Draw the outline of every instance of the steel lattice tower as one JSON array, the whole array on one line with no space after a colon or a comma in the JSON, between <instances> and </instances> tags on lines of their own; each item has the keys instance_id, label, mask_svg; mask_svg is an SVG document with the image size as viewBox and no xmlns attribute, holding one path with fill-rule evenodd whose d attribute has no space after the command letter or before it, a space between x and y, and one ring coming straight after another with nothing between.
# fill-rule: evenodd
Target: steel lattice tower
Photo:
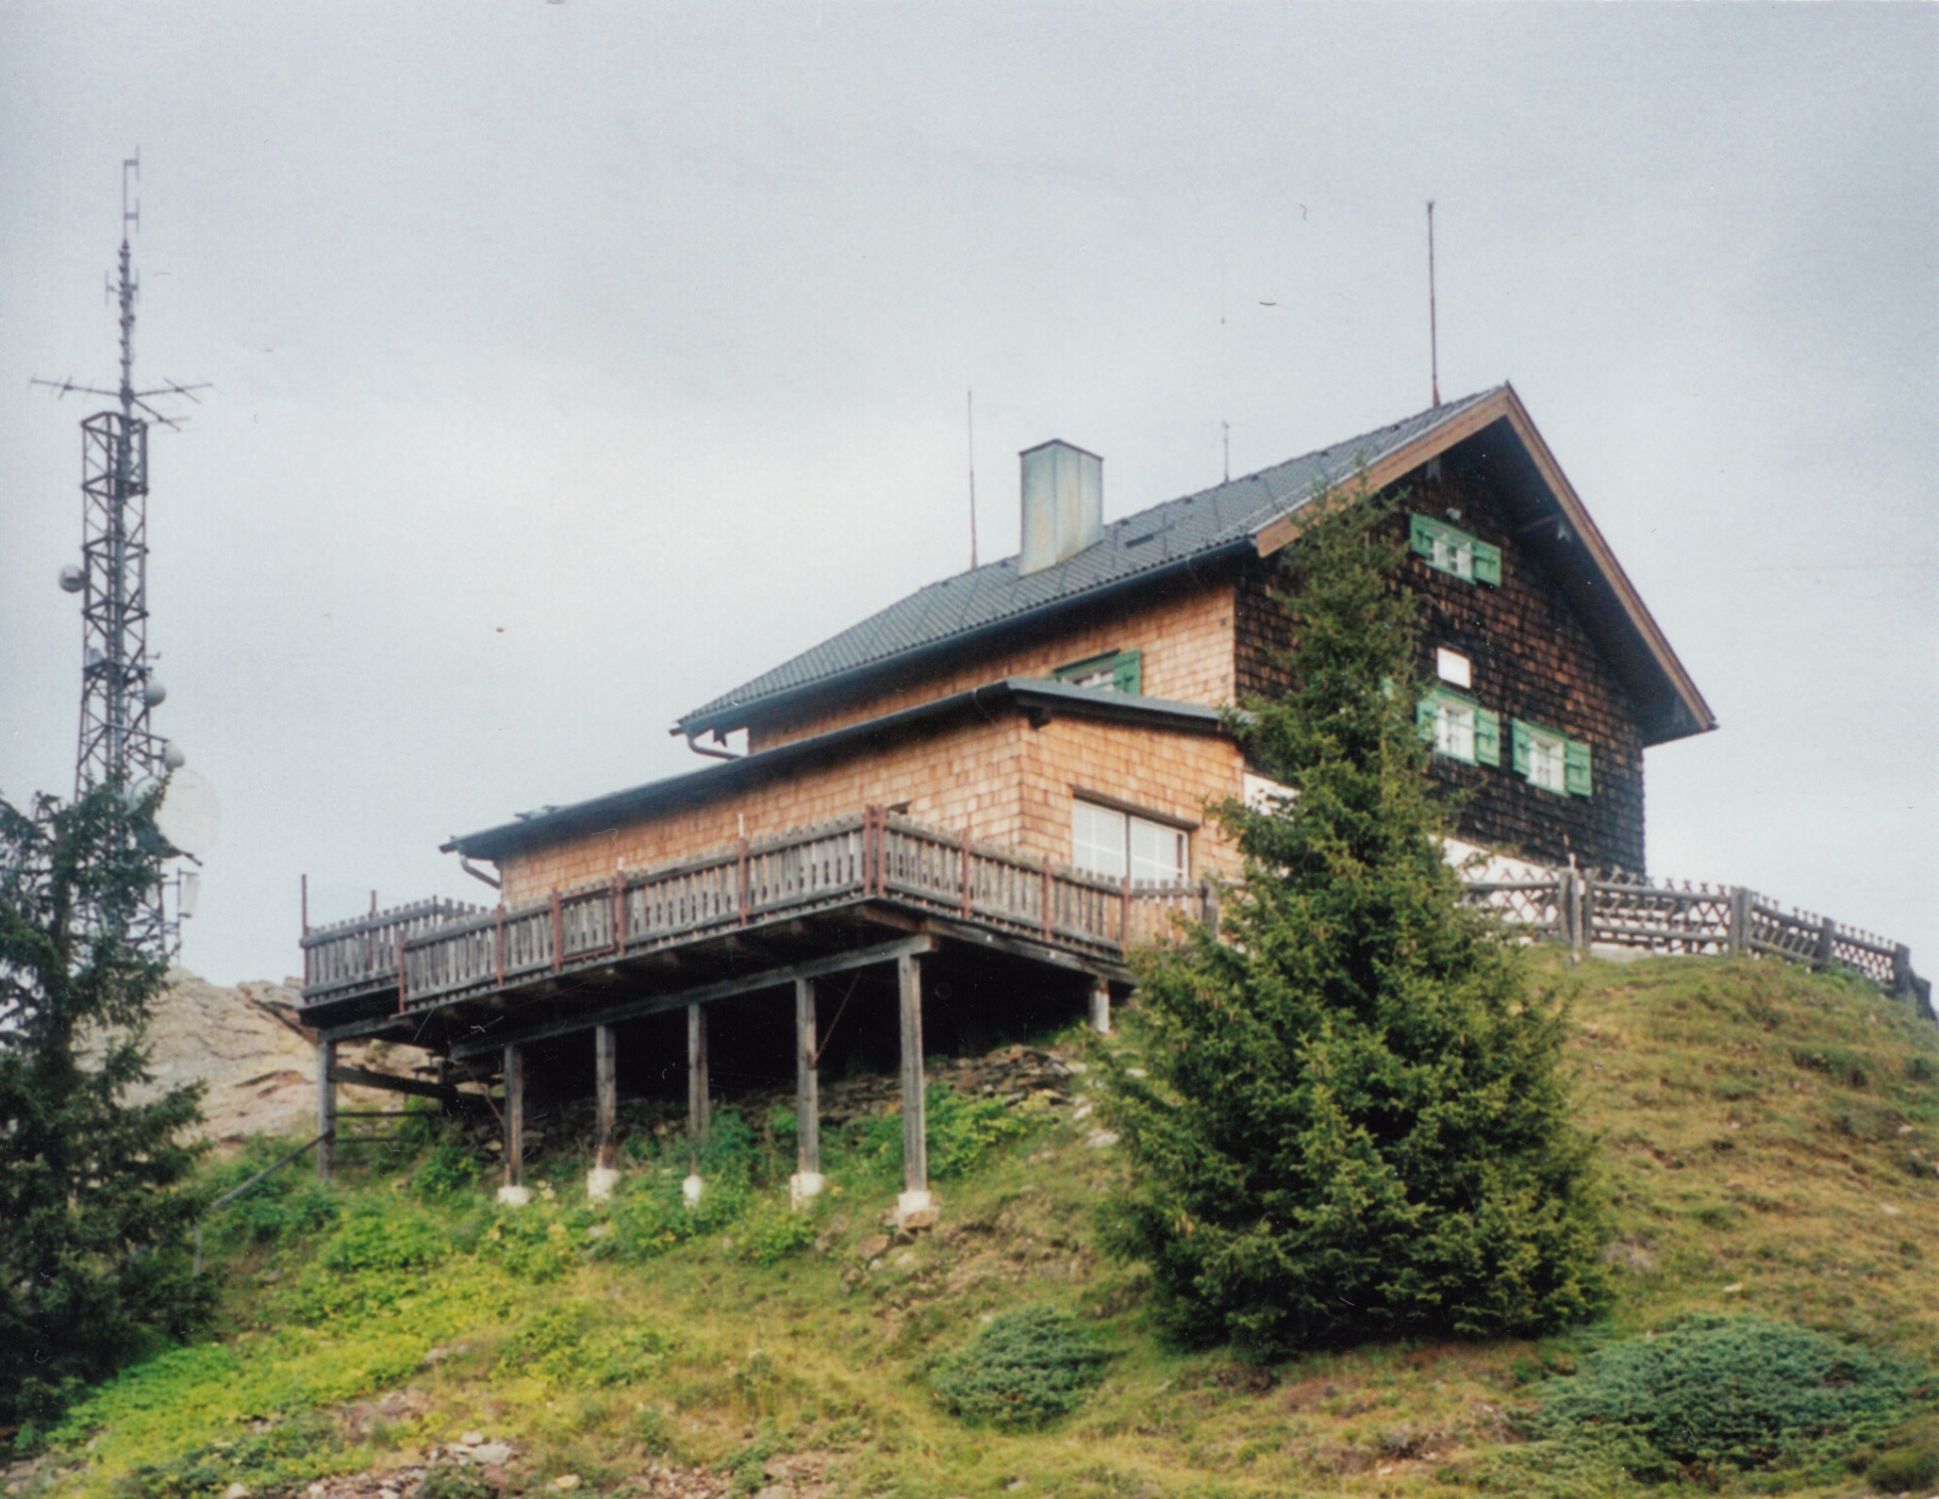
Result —
<instances>
[{"instance_id":1,"label":"steel lattice tower","mask_svg":"<svg viewBox=\"0 0 1939 1499\"><path fill-rule=\"evenodd\" d=\"M172 383L138 391L133 382L133 342L137 288L128 233L139 221L139 207L130 203L129 182L139 177L139 154L123 162L123 230L112 294L119 310L119 383L115 389L41 381L64 395L73 392L110 397L119 407L91 414L82 421L83 564L62 569L62 587L82 595L83 671L75 786L77 799L97 787L115 784L131 797L147 793L165 774L183 764L181 753L153 730L149 715L166 694L154 675L148 649L147 557L148 437L150 420L172 427L180 424L151 405L154 398L177 395L193 400L196 387ZM163 880L125 935L142 948L172 958L179 944L179 923Z\"/></svg>"}]
</instances>

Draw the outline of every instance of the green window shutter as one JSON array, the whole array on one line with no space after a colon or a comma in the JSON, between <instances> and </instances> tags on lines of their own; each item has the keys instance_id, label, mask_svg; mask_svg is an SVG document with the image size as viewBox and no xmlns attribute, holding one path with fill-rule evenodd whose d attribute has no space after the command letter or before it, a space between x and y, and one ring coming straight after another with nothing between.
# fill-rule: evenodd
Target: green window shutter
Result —
<instances>
[{"instance_id":1,"label":"green window shutter","mask_svg":"<svg viewBox=\"0 0 1939 1499\"><path fill-rule=\"evenodd\" d=\"M1571 795L1588 796L1592 795L1591 747L1587 743L1571 739L1566 741L1564 767L1566 792Z\"/></svg>"},{"instance_id":2,"label":"green window shutter","mask_svg":"<svg viewBox=\"0 0 1939 1499\"><path fill-rule=\"evenodd\" d=\"M1115 690L1124 695L1141 695L1141 651L1129 651L1121 654L1113 664Z\"/></svg>"},{"instance_id":3,"label":"green window shutter","mask_svg":"<svg viewBox=\"0 0 1939 1499\"><path fill-rule=\"evenodd\" d=\"M1511 720L1511 767L1514 773L1525 778L1530 774L1530 742L1528 726L1520 720Z\"/></svg>"},{"instance_id":4,"label":"green window shutter","mask_svg":"<svg viewBox=\"0 0 1939 1499\"><path fill-rule=\"evenodd\" d=\"M1493 586L1499 586L1501 578L1501 551L1497 546L1476 540L1472 543L1473 573L1475 581Z\"/></svg>"},{"instance_id":5,"label":"green window shutter","mask_svg":"<svg viewBox=\"0 0 1939 1499\"><path fill-rule=\"evenodd\" d=\"M1434 523L1425 517L1417 514L1410 516L1410 549L1415 553L1424 557L1431 557L1433 548L1432 544L1434 537Z\"/></svg>"},{"instance_id":6,"label":"green window shutter","mask_svg":"<svg viewBox=\"0 0 1939 1499\"><path fill-rule=\"evenodd\" d=\"M1434 693L1430 693L1421 699L1417 707L1416 723L1419 736L1425 743L1433 744L1435 740L1439 697Z\"/></svg>"},{"instance_id":7,"label":"green window shutter","mask_svg":"<svg viewBox=\"0 0 1939 1499\"><path fill-rule=\"evenodd\" d=\"M1492 710L1476 708L1474 732L1475 758L1478 764L1497 767L1500 763L1500 726L1498 714Z\"/></svg>"}]
</instances>

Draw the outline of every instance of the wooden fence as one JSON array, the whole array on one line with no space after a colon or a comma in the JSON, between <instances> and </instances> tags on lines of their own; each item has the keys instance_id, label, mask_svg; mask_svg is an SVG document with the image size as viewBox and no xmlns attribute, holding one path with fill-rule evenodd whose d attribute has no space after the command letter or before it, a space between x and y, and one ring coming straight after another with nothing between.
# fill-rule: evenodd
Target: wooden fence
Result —
<instances>
[{"instance_id":1,"label":"wooden fence","mask_svg":"<svg viewBox=\"0 0 1939 1499\"><path fill-rule=\"evenodd\" d=\"M1916 1002L1929 1017L1933 1015L1929 982L1914 973L1909 949L1874 933L1846 926L1828 917L1786 907L1746 887L1654 881L1565 869L1555 873L1507 880L1473 880L1467 884L1468 898L1537 935L1561 942L1578 954L1595 945L1635 948L1662 954L1773 956L1827 970L1854 972L1888 993Z\"/></svg>"}]
</instances>

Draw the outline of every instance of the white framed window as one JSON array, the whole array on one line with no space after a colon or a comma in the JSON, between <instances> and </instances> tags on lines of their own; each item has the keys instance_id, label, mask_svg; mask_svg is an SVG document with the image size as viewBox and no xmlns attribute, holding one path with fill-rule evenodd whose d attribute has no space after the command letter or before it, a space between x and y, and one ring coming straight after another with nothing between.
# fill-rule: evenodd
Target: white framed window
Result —
<instances>
[{"instance_id":1,"label":"white framed window","mask_svg":"<svg viewBox=\"0 0 1939 1499\"><path fill-rule=\"evenodd\" d=\"M1555 792L1564 792L1565 758L1565 742L1561 736L1534 730L1529 736L1529 756L1528 779L1538 787Z\"/></svg>"},{"instance_id":2,"label":"white framed window","mask_svg":"<svg viewBox=\"0 0 1939 1499\"><path fill-rule=\"evenodd\" d=\"M1517 719L1512 722L1512 762L1515 772L1537 787L1557 794L1588 797L1593 794L1592 748L1588 743L1571 739L1558 732Z\"/></svg>"},{"instance_id":3,"label":"white framed window","mask_svg":"<svg viewBox=\"0 0 1939 1499\"><path fill-rule=\"evenodd\" d=\"M1432 568L1465 581L1499 586L1501 579L1501 550L1446 522L1416 513L1410 517L1409 548Z\"/></svg>"},{"instance_id":4,"label":"white framed window","mask_svg":"<svg viewBox=\"0 0 1939 1499\"><path fill-rule=\"evenodd\" d=\"M1069 685L1136 696L1141 694L1141 651L1131 650L1111 653L1064 665L1054 670L1054 679Z\"/></svg>"},{"instance_id":5,"label":"white framed window","mask_svg":"<svg viewBox=\"0 0 1939 1499\"><path fill-rule=\"evenodd\" d=\"M1072 865L1079 870L1114 879L1130 878L1134 881L1182 882L1189 877L1189 832L1177 826L1078 798L1072 804Z\"/></svg>"},{"instance_id":6,"label":"white framed window","mask_svg":"<svg viewBox=\"0 0 1939 1499\"><path fill-rule=\"evenodd\" d=\"M1470 698L1443 688L1436 688L1423 697L1417 707L1417 725L1421 738L1432 746L1436 754L1468 764L1499 765L1499 716L1493 711L1482 707Z\"/></svg>"},{"instance_id":7,"label":"white framed window","mask_svg":"<svg viewBox=\"0 0 1939 1499\"><path fill-rule=\"evenodd\" d=\"M1468 762L1474 761L1474 706L1454 699L1443 699L1438 702L1435 720L1435 752Z\"/></svg>"}]
</instances>

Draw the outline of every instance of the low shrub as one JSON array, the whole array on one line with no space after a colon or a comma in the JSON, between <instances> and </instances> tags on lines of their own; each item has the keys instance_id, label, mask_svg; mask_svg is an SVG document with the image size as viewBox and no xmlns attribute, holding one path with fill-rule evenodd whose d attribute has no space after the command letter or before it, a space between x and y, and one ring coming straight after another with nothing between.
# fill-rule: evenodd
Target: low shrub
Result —
<instances>
[{"instance_id":1,"label":"low shrub","mask_svg":"<svg viewBox=\"0 0 1939 1499\"><path fill-rule=\"evenodd\" d=\"M940 1407L966 1422L1015 1429L1035 1429L1076 1409L1101 1377L1107 1356L1073 1318L1051 1307L1036 1306L1002 1314L990 1321L970 1345L939 1362L930 1380L933 1394Z\"/></svg>"},{"instance_id":2,"label":"low shrub","mask_svg":"<svg viewBox=\"0 0 1939 1499\"><path fill-rule=\"evenodd\" d=\"M931 1083L926 1090L927 1158L929 1177L942 1181L961 1179L974 1171L997 1146L1022 1134L1028 1128L1029 1118L1010 1105L996 1098L971 1098L958 1093L945 1080ZM902 1123L900 1115L883 1115L861 1121L851 1148L869 1167L891 1167L901 1161Z\"/></svg>"},{"instance_id":3,"label":"low shrub","mask_svg":"<svg viewBox=\"0 0 1939 1499\"><path fill-rule=\"evenodd\" d=\"M232 1483L255 1489L289 1486L333 1470L344 1451L340 1434L321 1416L307 1415L203 1445L165 1462L144 1464L122 1475L111 1488L117 1499L200 1499L225 1492Z\"/></svg>"},{"instance_id":4,"label":"low shrub","mask_svg":"<svg viewBox=\"0 0 1939 1499\"><path fill-rule=\"evenodd\" d=\"M1915 1370L1902 1360L1802 1328L1753 1318L1694 1317L1652 1334L1611 1343L1585 1356L1575 1374L1546 1380L1532 1391L1540 1406L1525 1419L1531 1435L1572 1444L1622 1443L1639 1449L1625 1464L1641 1478L1659 1481L1681 1476L1701 1479L1777 1465L1816 1465L1877 1437L1904 1418L1919 1386Z\"/></svg>"},{"instance_id":5,"label":"low shrub","mask_svg":"<svg viewBox=\"0 0 1939 1499\"><path fill-rule=\"evenodd\" d=\"M1876 1489L1889 1493L1932 1490L1939 1482L1939 1442L1927 1441L1887 1449L1872 1462L1866 1472L1867 1481Z\"/></svg>"},{"instance_id":6,"label":"low shrub","mask_svg":"<svg viewBox=\"0 0 1939 1499\"><path fill-rule=\"evenodd\" d=\"M539 1377L558 1385L583 1388L601 1388L642 1382L663 1369L674 1342L658 1330L633 1318L615 1321L594 1305L572 1301L536 1313L502 1348L498 1365L505 1370Z\"/></svg>"}]
</instances>

